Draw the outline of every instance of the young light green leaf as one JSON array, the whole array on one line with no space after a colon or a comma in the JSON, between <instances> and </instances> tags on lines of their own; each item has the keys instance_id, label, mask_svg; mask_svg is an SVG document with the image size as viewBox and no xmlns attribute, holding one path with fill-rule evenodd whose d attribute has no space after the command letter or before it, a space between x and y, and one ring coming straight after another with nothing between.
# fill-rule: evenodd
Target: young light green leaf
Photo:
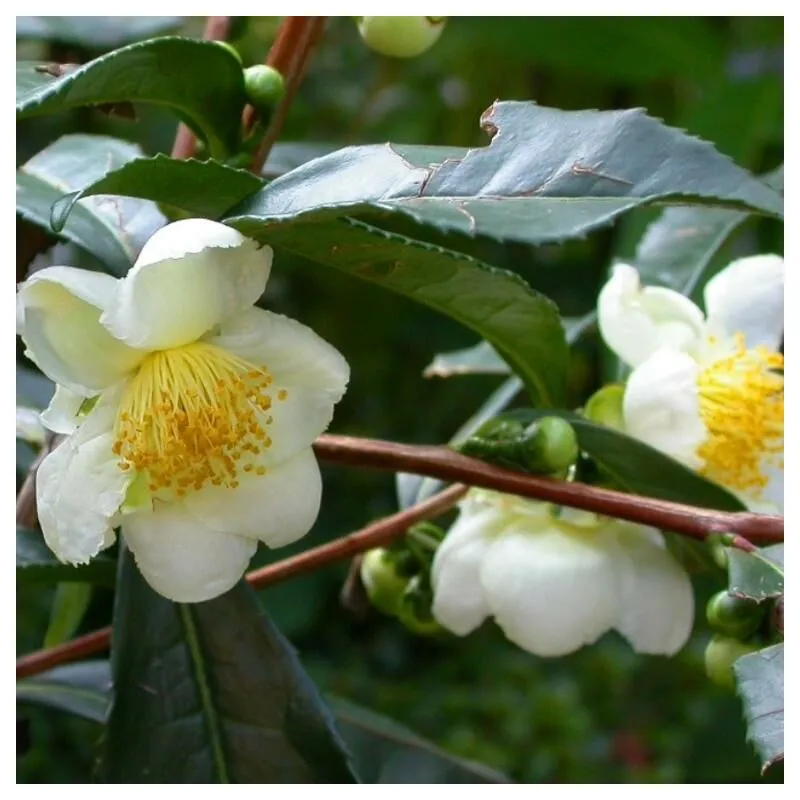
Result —
<instances>
[{"instance_id":1,"label":"young light green leaf","mask_svg":"<svg viewBox=\"0 0 800 800\"><path fill-rule=\"evenodd\" d=\"M245 234L268 242L277 249L287 250L316 262L328 265L396 292L432 308L471 328L492 344L520 377L536 403L545 406L555 406L561 402L565 391L568 349L557 309L550 300L533 290L516 274L496 269L465 255L391 233L346 217L310 227L292 226L276 230L266 228L254 220L237 219L228 222Z\"/></svg>"},{"instance_id":2,"label":"young light green leaf","mask_svg":"<svg viewBox=\"0 0 800 800\"><path fill-rule=\"evenodd\" d=\"M259 606L254 593L242 582L224 595L204 603L185 605L173 604L149 589L126 550L121 559L114 619L112 656L115 696L109 720L101 773L107 782L224 783L349 783L354 781L344 750L329 713L290 647Z\"/></svg>"},{"instance_id":3,"label":"young light green leaf","mask_svg":"<svg viewBox=\"0 0 800 800\"><path fill-rule=\"evenodd\" d=\"M728 557L729 591L734 595L753 599L759 602L784 595L783 544L778 544L752 552L747 552L734 547L727 548Z\"/></svg>"},{"instance_id":4,"label":"young light green leaf","mask_svg":"<svg viewBox=\"0 0 800 800\"><path fill-rule=\"evenodd\" d=\"M358 771L365 783L417 783L440 784L484 783L511 783L507 777L482 765L455 757L415 734L405 727L372 711L340 698L332 698L331 703L344 738L351 750Z\"/></svg>"},{"instance_id":5,"label":"young light green leaf","mask_svg":"<svg viewBox=\"0 0 800 800\"><path fill-rule=\"evenodd\" d=\"M51 206L67 192L80 190L88 183L100 180L106 173L143 156L139 146L112 137L84 134L65 135L38 153L17 171L16 210L23 218L47 230L51 230ZM78 206L64 226L58 230L59 235L93 254L116 274L121 275L127 271L144 243L166 220L153 202L121 198L93 198Z\"/></svg>"},{"instance_id":6,"label":"young light green leaf","mask_svg":"<svg viewBox=\"0 0 800 800\"><path fill-rule=\"evenodd\" d=\"M61 197L52 207L51 225L58 232L69 220L69 215L77 210L74 205L82 199L101 194L125 196L153 200L180 210L191 209L192 214L213 219L218 217L231 207L262 187L265 183L250 172L229 167L215 161L179 160L160 155L150 158L136 158L84 185L80 190Z\"/></svg>"},{"instance_id":7,"label":"young light green leaf","mask_svg":"<svg viewBox=\"0 0 800 800\"><path fill-rule=\"evenodd\" d=\"M16 579L18 583L41 583L54 584L68 582L82 582L110 587L114 586L116 565L115 560L103 555L97 556L85 565L75 566L60 562L44 542L41 533L18 526L16 532Z\"/></svg>"},{"instance_id":8,"label":"young light green leaf","mask_svg":"<svg viewBox=\"0 0 800 800\"><path fill-rule=\"evenodd\" d=\"M71 583L61 583L57 585L48 625L43 642L45 648L53 647L66 641L74 635L84 617L92 596L92 583L73 582Z\"/></svg>"},{"instance_id":9,"label":"young light green leaf","mask_svg":"<svg viewBox=\"0 0 800 800\"><path fill-rule=\"evenodd\" d=\"M29 16L16 16L16 39L35 39L60 42L79 45L93 50L114 48L138 40L178 28L182 21L183 17L153 16L113 16L107 17L93 16L51 17Z\"/></svg>"},{"instance_id":10,"label":"young light green leaf","mask_svg":"<svg viewBox=\"0 0 800 800\"><path fill-rule=\"evenodd\" d=\"M739 696L742 700L748 728L748 737L761 759L763 772L784 757L784 644L777 644L743 656L734 662L733 670Z\"/></svg>"},{"instance_id":11,"label":"young light green leaf","mask_svg":"<svg viewBox=\"0 0 800 800\"><path fill-rule=\"evenodd\" d=\"M111 52L56 77L48 73L47 67L31 62L19 62L17 66L17 118L57 113L78 107L120 102L147 103L168 107L203 134L213 157L224 158L235 152L239 142L241 113L246 102L241 64L231 52L213 42L177 37L163 37L133 44Z\"/></svg>"},{"instance_id":12,"label":"young light green leaf","mask_svg":"<svg viewBox=\"0 0 800 800\"><path fill-rule=\"evenodd\" d=\"M68 712L102 724L106 721L111 700L112 683L109 662L105 660L92 660L60 666L36 676L18 681L16 685L17 702L49 707Z\"/></svg>"},{"instance_id":13,"label":"young light green leaf","mask_svg":"<svg viewBox=\"0 0 800 800\"><path fill-rule=\"evenodd\" d=\"M707 144L645 115L642 111L563 111L520 102L498 102L484 113L481 123L493 138L489 146L470 150L458 156L424 164L423 153L404 146L378 145L346 148L310 162L276 180L230 212L230 219L273 228L332 216L398 213L443 230L537 244L581 236L638 206L654 203L693 203L782 216L784 204L780 195Z\"/></svg>"}]
</instances>

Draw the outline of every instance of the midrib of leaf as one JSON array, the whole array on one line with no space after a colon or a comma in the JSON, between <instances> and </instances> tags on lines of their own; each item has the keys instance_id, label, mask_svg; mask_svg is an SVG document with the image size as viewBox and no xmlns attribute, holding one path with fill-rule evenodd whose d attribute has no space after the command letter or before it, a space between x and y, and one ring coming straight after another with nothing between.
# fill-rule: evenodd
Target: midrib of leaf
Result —
<instances>
[{"instance_id":1,"label":"midrib of leaf","mask_svg":"<svg viewBox=\"0 0 800 800\"><path fill-rule=\"evenodd\" d=\"M178 604L179 614L186 636L186 640L197 683L202 708L208 732L213 759L220 783L231 783L222 742L222 736L218 712L215 706L204 663L202 648L198 637L196 624L189 606L185 604Z\"/></svg>"}]
</instances>

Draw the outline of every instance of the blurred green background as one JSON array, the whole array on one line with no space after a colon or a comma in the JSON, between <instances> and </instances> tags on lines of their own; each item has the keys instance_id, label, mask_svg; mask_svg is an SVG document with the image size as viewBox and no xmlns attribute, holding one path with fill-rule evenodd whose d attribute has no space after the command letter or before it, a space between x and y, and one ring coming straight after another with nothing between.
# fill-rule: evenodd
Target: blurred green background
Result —
<instances>
[{"instance_id":1,"label":"blurred green background","mask_svg":"<svg viewBox=\"0 0 800 800\"><path fill-rule=\"evenodd\" d=\"M341 607L338 596L348 567L344 564L263 592L264 603L324 691L357 702L402 722L453 753L491 765L520 782L758 782L758 762L745 742L739 702L706 680L701 659L708 633L702 611L706 598L720 587L703 575L697 580L698 612L694 639L675 660L638 657L615 636L565 659L545 662L509 645L491 624L467 639L422 640L368 608L359 613ZM387 59L366 49L350 18L332 18L288 119L282 140L335 146L386 141L481 146L488 140L478 127L478 116L496 99L530 100L563 109L644 107L652 115L710 141L743 166L760 173L783 161L783 17L545 17L452 17L440 41L426 55L407 61ZM445 442L500 381L486 376L425 380L421 373L435 353L474 344L474 335L449 320L372 286L308 264L276 262L265 299L268 306L307 323L346 354L353 370L349 391L337 409L332 431L421 443ZM517 272L557 301L565 316L590 311L614 254L629 255L654 212L643 211L586 240L538 248L432 234L430 239ZM80 63L125 42L173 31L200 37L203 18L18 18L17 58ZM61 713L27 709L32 746L18 761L19 782L87 782L101 728ZM279 558L355 529L397 509L392 475L325 467L325 495L320 520L301 546L278 551ZM65 115L26 120L18 126L17 164L68 131L102 132L139 142L150 153L171 150L176 122L164 112L145 107L134 123L85 109ZM27 587L17 593L17 649L21 654L41 646L53 592ZM576 349L571 376L572 400L577 406L610 372L596 341L590 337ZM262 61L281 18L237 18L234 41L246 65ZM719 258L762 250L782 252L782 228L764 222L747 225ZM112 593L97 589L81 631L110 622ZM279 153L285 165L303 156L303 148L283 147ZM86 258L63 246L60 257ZM258 564L275 557L261 552Z\"/></svg>"}]
</instances>

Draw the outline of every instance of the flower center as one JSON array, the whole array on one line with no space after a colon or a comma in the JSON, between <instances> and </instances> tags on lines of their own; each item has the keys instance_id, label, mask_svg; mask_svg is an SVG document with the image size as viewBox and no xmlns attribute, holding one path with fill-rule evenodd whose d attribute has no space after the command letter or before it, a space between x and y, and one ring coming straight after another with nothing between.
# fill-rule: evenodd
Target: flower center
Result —
<instances>
[{"instance_id":1,"label":"flower center","mask_svg":"<svg viewBox=\"0 0 800 800\"><path fill-rule=\"evenodd\" d=\"M208 483L233 488L238 486L239 470L264 474L266 470L258 461L258 455L272 444L267 431L273 420L269 413L273 399L267 391L274 380L265 366L255 366L212 344L197 342L182 347L154 352L147 357L125 390L116 420L114 451L120 458L120 467L147 473L150 492L170 491L182 497L189 488L199 489ZM278 400L286 399L286 390L279 390L276 395Z\"/></svg>"},{"instance_id":2,"label":"flower center","mask_svg":"<svg viewBox=\"0 0 800 800\"><path fill-rule=\"evenodd\" d=\"M707 440L698 448L698 455L705 462L701 472L714 481L738 491L745 491L758 496L767 484L764 468L768 465L783 466L784 393L783 356L764 347L746 349L743 336L737 335L735 351L731 355L713 362L699 376L700 413L709 433Z\"/></svg>"}]
</instances>

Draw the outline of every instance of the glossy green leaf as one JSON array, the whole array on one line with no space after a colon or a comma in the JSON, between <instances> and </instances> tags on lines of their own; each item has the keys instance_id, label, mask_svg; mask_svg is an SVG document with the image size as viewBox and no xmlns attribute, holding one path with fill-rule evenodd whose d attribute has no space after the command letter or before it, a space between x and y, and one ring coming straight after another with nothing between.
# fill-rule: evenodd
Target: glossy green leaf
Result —
<instances>
[{"instance_id":1,"label":"glossy green leaf","mask_svg":"<svg viewBox=\"0 0 800 800\"><path fill-rule=\"evenodd\" d=\"M638 245L634 262L644 284L659 285L674 289L689 296L701 281L718 251L730 237L748 218L747 213L728 210L699 208L686 206L666 209L657 220L650 225ZM783 172L782 167L764 177L764 182L777 191L782 192Z\"/></svg>"},{"instance_id":2,"label":"glossy green leaf","mask_svg":"<svg viewBox=\"0 0 800 800\"><path fill-rule=\"evenodd\" d=\"M575 430L580 446L621 489L640 495L707 508L728 511L745 511L745 507L734 495L668 456L640 441L612 428L594 423L572 412L519 409L505 414L526 424L545 415L556 415L568 420Z\"/></svg>"},{"instance_id":3,"label":"glossy green leaf","mask_svg":"<svg viewBox=\"0 0 800 800\"><path fill-rule=\"evenodd\" d=\"M374 712L336 697L331 703L343 736L353 754L355 765L365 783L396 783L458 784L469 783L511 783L507 777L482 765L452 756L414 733L405 727Z\"/></svg>"},{"instance_id":4,"label":"glossy green leaf","mask_svg":"<svg viewBox=\"0 0 800 800\"><path fill-rule=\"evenodd\" d=\"M734 547L727 548L728 558L729 592L735 595L761 601L781 596L784 591L783 544L776 544L751 553Z\"/></svg>"},{"instance_id":5,"label":"glossy green leaf","mask_svg":"<svg viewBox=\"0 0 800 800\"><path fill-rule=\"evenodd\" d=\"M703 142L647 116L641 111L562 111L521 102L497 102L482 116L482 125L493 137L489 146L470 150L462 156L421 165L410 147L384 145L349 147L310 162L277 179L229 213L235 225L255 223L273 229L334 216L399 213L442 230L538 244L581 236L640 205L658 202L731 207L781 217L784 203L776 192Z\"/></svg>"},{"instance_id":6,"label":"glossy green leaf","mask_svg":"<svg viewBox=\"0 0 800 800\"><path fill-rule=\"evenodd\" d=\"M92 584L80 582L58 583L53 601L50 617L43 644L47 648L61 644L73 637L84 617L92 597Z\"/></svg>"},{"instance_id":7,"label":"glossy green leaf","mask_svg":"<svg viewBox=\"0 0 800 800\"><path fill-rule=\"evenodd\" d=\"M557 309L549 299L534 291L516 274L496 269L465 255L387 232L348 218L307 227L293 226L272 231L253 220L236 219L230 223L247 235L270 243L275 247L333 267L391 290L432 308L471 328L492 344L522 379L535 402L545 406L558 405L562 400L565 390L568 349Z\"/></svg>"},{"instance_id":8,"label":"glossy green leaf","mask_svg":"<svg viewBox=\"0 0 800 800\"><path fill-rule=\"evenodd\" d=\"M116 565L115 559L100 554L85 565L75 566L60 562L46 545L40 532L17 526L16 534L16 579L18 583L41 583L54 584L68 582L82 582L110 587L114 585Z\"/></svg>"},{"instance_id":9,"label":"glossy green leaf","mask_svg":"<svg viewBox=\"0 0 800 800\"><path fill-rule=\"evenodd\" d=\"M112 683L108 660L90 660L60 666L36 676L18 681L16 685L17 702L49 707L68 712L99 723L105 723L110 705Z\"/></svg>"},{"instance_id":10,"label":"glossy green leaf","mask_svg":"<svg viewBox=\"0 0 800 800\"><path fill-rule=\"evenodd\" d=\"M734 662L733 669L738 693L743 702L744 714L748 728L747 736L756 750L762 762L762 772L784 758L784 644L777 644L744 656Z\"/></svg>"},{"instance_id":11,"label":"glossy green leaf","mask_svg":"<svg viewBox=\"0 0 800 800\"><path fill-rule=\"evenodd\" d=\"M68 17L52 16L48 17L26 16L16 16L16 39L35 39L79 45L92 50L112 48L178 28L182 24L183 17L155 16L76 16Z\"/></svg>"},{"instance_id":12,"label":"glossy green leaf","mask_svg":"<svg viewBox=\"0 0 800 800\"><path fill-rule=\"evenodd\" d=\"M241 64L228 50L212 42L176 37L164 37L133 44L111 52L57 77L47 74L35 62L17 62L17 118L62 112L73 108L119 102L156 104L170 108L203 134L213 156L223 158L235 152L239 142L241 113L246 102Z\"/></svg>"},{"instance_id":13,"label":"glossy green leaf","mask_svg":"<svg viewBox=\"0 0 800 800\"><path fill-rule=\"evenodd\" d=\"M162 155L151 158L136 158L84 185L81 190L62 197L53 205L51 221L53 229L58 231L70 221L69 216L80 208L75 206L81 199L100 194L117 195L154 200L181 210L189 208L197 216L216 218L241 200L258 191L265 183L247 171L229 167L215 161L179 160Z\"/></svg>"},{"instance_id":14,"label":"glossy green leaf","mask_svg":"<svg viewBox=\"0 0 800 800\"><path fill-rule=\"evenodd\" d=\"M298 167L307 162L328 154L338 149L336 145L327 143L303 142L276 142L270 151L268 158L262 170L263 176L272 178L282 175Z\"/></svg>"},{"instance_id":15,"label":"glossy green leaf","mask_svg":"<svg viewBox=\"0 0 800 800\"><path fill-rule=\"evenodd\" d=\"M51 206L66 193L77 190L102 178L107 172L142 156L139 146L112 137L83 134L65 135L37 154L17 171L16 210L24 219L51 231ZM165 222L165 218L152 202L132 198L91 198L76 207L64 226L59 231L59 235L93 254L115 274L122 275L129 268L145 241Z\"/></svg>"},{"instance_id":16,"label":"glossy green leaf","mask_svg":"<svg viewBox=\"0 0 800 800\"><path fill-rule=\"evenodd\" d=\"M353 783L348 761L331 717L293 651L261 609L254 593L242 581L226 594L207 602L190 605L173 604L149 589L126 551L122 556L114 619L112 657L115 697L110 715L102 767L106 782L143 783Z\"/></svg>"}]
</instances>

